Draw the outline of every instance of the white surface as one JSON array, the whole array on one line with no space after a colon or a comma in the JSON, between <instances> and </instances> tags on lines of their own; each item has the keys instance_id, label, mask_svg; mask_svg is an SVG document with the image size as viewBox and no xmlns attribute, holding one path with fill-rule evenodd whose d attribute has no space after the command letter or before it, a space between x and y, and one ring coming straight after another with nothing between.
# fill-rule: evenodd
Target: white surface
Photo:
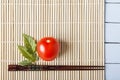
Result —
<instances>
[{"instance_id":1,"label":"white surface","mask_svg":"<svg viewBox=\"0 0 120 80\"><path fill-rule=\"evenodd\" d=\"M107 3L106 6L106 14L105 21L108 22L113 22L111 23L107 23L105 26L105 41L108 42L120 42L120 0L107 0L104 2L109 2L111 3ZM106 80L120 80L120 63L119 65L120 61L120 44L105 44L105 48L106 60L106 64L107 62L106 67ZM117 23L112 23L114 22L119 22Z\"/></svg>"},{"instance_id":2,"label":"white surface","mask_svg":"<svg viewBox=\"0 0 120 80\"><path fill-rule=\"evenodd\" d=\"M106 51L105 49L106 57L106 63L120 63L120 44L107 44L105 45Z\"/></svg>"},{"instance_id":3,"label":"white surface","mask_svg":"<svg viewBox=\"0 0 120 80\"><path fill-rule=\"evenodd\" d=\"M120 0L106 0L106 2L120 2Z\"/></svg>"},{"instance_id":4,"label":"white surface","mask_svg":"<svg viewBox=\"0 0 120 80\"><path fill-rule=\"evenodd\" d=\"M106 27L105 31L106 29L105 33L105 37L106 35L105 40L107 42L120 42L120 24L115 24L107 23L105 29Z\"/></svg>"},{"instance_id":5,"label":"white surface","mask_svg":"<svg viewBox=\"0 0 120 80\"><path fill-rule=\"evenodd\" d=\"M120 80L120 64L106 64L106 74L107 72L106 76L106 80Z\"/></svg>"},{"instance_id":6,"label":"white surface","mask_svg":"<svg viewBox=\"0 0 120 80\"><path fill-rule=\"evenodd\" d=\"M120 22L120 4L106 4L106 22Z\"/></svg>"}]
</instances>

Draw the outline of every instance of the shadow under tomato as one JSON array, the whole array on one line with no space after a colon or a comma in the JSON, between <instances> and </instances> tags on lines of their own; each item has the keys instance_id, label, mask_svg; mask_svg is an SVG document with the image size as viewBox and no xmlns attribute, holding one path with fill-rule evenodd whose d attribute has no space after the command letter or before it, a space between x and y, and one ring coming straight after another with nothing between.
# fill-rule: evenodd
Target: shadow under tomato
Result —
<instances>
[{"instance_id":1,"label":"shadow under tomato","mask_svg":"<svg viewBox=\"0 0 120 80\"><path fill-rule=\"evenodd\" d=\"M66 54L68 49L69 49L68 44L67 42L60 40L59 39L60 47L59 57L64 56Z\"/></svg>"}]
</instances>

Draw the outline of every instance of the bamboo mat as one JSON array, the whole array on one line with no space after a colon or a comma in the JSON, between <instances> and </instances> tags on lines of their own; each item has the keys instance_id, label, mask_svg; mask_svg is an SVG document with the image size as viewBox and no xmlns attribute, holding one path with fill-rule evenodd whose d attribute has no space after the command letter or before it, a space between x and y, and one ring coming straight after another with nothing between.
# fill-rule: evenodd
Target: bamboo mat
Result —
<instances>
[{"instance_id":1,"label":"bamboo mat","mask_svg":"<svg viewBox=\"0 0 120 80\"><path fill-rule=\"evenodd\" d=\"M11 64L18 64L18 62L24 59L19 52L17 48L18 43L19 44L23 44L22 33L25 33L35 37L34 38L38 40L43 37L48 36L52 36L58 39L61 45L60 55L54 61L48 62L43 61L40 59L37 63L37 64L52 65L77 65L100 66L104 66L104 0L0 0L0 12L1 10L0 17L0 80L104 80L104 70L92 71L24 71L8 72L8 65Z\"/></svg>"}]
</instances>

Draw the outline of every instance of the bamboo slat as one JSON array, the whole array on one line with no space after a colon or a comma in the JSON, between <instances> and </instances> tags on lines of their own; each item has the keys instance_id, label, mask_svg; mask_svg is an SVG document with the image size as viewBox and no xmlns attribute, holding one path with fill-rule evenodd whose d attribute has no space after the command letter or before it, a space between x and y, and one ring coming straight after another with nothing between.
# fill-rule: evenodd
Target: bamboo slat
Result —
<instances>
[{"instance_id":1,"label":"bamboo slat","mask_svg":"<svg viewBox=\"0 0 120 80\"><path fill-rule=\"evenodd\" d=\"M18 64L18 62L24 59L20 54L17 48L18 43L19 44L23 44L22 32L23 33L25 33L35 37L34 38L38 40L43 37L50 36L54 37L58 39L61 45L60 55L53 61L49 62L43 61L41 59L36 63L39 65L66 65L97 66L104 66L104 0L0 0L0 54L0 80L49 80L100 80L104 80L104 70L80 71L81 70L75 71L25 71L9 72L8 69L8 65L11 64Z\"/></svg>"}]
</instances>

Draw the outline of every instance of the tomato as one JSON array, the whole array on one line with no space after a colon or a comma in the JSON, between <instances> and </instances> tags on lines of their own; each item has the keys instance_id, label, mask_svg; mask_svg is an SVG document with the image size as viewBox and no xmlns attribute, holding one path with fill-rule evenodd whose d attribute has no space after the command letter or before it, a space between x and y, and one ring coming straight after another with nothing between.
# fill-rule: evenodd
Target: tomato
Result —
<instances>
[{"instance_id":1,"label":"tomato","mask_svg":"<svg viewBox=\"0 0 120 80\"><path fill-rule=\"evenodd\" d=\"M60 48L59 42L54 38L52 37L44 37L46 38L42 38L42 39L38 41L37 46L37 50L39 57L40 57L44 60L46 61L50 61L54 59L58 56Z\"/></svg>"}]
</instances>

